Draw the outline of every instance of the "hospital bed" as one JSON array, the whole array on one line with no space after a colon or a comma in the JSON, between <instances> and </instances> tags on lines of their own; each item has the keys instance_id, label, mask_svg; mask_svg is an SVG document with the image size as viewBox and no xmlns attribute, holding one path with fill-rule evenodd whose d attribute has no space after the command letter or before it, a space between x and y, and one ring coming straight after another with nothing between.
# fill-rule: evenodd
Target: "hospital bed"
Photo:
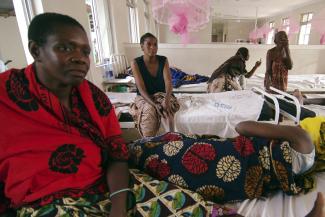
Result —
<instances>
[{"instance_id":1,"label":"hospital bed","mask_svg":"<svg viewBox=\"0 0 325 217\"><path fill-rule=\"evenodd\" d=\"M225 138L231 138L238 135L235 129L236 124L242 121L253 120L258 120L260 114L266 97L271 100L275 110L274 116L270 123L278 123L279 117L279 105L277 99L259 88L255 87L250 90L236 91L217 93L204 94L188 93L175 93L176 96L180 105L180 110L175 115L175 127L176 131L186 134L209 135L216 135ZM107 92L107 95L115 106L117 116L119 117L121 113L128 113L128 105L133 102L136 96L136 93L123 93ZM134 127L134 123L132 122L120 122L122 128L130 128Z\"/></svg>"},{"instance_id":2,"label":"hospital bed","mask_svg":"<svg viewBox=\"0 0 325 217\"><path fill-rule=\"evenodd\" d=\"M288 75L288 93L293 92L296 88L307 94L318 94L325 93L325 74L310 74L306 75L303 74L299 75ZM174 88L174 92L181 93L205 93L207 89L207 83L200 83L194 84L183 85L178 88ZM259 87L264 89L264 74L255 74L250 78L245 80L246 84L244 89L248 89L249 90L254 87Z\"/></svg>"},{"instance_id":3,"label":"hospital bed","mask_svg":"<svg viewBox=\"0 0 325 217\"><path fill-rule=\"evenodd\" d=\"M325 106L323 105L316 105L312 104L306 105L301 105L296 97L273 87L269 88L275 92L274 96L278 98L280 109L280 114L295 122L295 124L299 124L300 120L302 120L306 117L314 115L319 116L325 116ZM310 98L325 98L325 94L308 94L307 97ZM288 108L288 106L283 107L280 103L284 101L288 103L286 104L291 104L290 108ZM291 110L291 111L290 113L286 110ZM269 105L272 107L272 104ZM293 112L292 112L293 109L295 111ZM294 113L296 114L291 114Z\"/></svg>"}]
</instances>

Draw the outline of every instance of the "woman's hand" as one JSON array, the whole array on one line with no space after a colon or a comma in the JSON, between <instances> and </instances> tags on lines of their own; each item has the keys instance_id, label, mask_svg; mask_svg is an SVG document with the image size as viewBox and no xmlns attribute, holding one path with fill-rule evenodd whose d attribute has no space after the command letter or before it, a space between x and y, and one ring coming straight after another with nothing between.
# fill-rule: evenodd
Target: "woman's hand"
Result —
<instances>
[{"instance_id":1,"label":"woman's hand","mask_svg":"<svg viewBox=\"0 0 325 217\"><path fill-rule=\"evenodd\" d=\"M157 104L155 104L155 108L159 116L163 117L164 119L165 117L163 110L164 110L162 106L163 105Z\"/></svg>"},{"instance_id":2,"label":"woman's hand","mask_svg":"<svg viewBox=\"0 0 325 217\"><path fill-rule=\"evenodd\" d=\"M258 61L257 60L254 67L257 68L261 65L262 62L261 59Z\"/></svg>"},{"instance_id":3,"label":"woman's hand","mask_svg":"<svg viewBox=\"0 0 325 217\"><path fill-rule=\"evenodd\" d=\"M242 90L241 86L239 85L237 81L236 81L232 78L229 76L226 77L228 83L231 85L234 90Z\"/></svg>"},{"instance_id":4,"label":"woman's hand","mask_svg":"<svg viewBox=\"0 0 325 217\"><path fill-rule=\"evenodd\" d=\"M167 116L171 115L172 113L170 100L165 98L165 99L162 104L163 110L163 111L166 115Z\"/></svg>"}]
</instances>

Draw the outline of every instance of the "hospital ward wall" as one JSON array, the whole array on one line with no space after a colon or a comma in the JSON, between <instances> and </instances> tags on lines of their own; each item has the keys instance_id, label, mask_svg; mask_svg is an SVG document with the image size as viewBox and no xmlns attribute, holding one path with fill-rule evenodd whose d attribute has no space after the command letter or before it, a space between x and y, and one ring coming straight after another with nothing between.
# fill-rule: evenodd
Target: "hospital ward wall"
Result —
<instances>
[{"instance_id":1,"label":"hospital ward wall","mask_svg":"<svg viewBox=\"0 0 325 217\"><path fill-rule=\"evenodd\" d=\"M261 18L260 21L262 21L260 26L264 25L265 23L267 24L270 22L275 22L275 28L277 29L281 29L282 25L282 19L284 18L288 18L291 20L292 24L300 25L301 16L302 14L312 12L313 14L313 18L319 17L320 16L324 17L325 16L320 14L325 13L325 1L323 0L319 0L314 3L302 6L298 8L292 9L291 7L289 11L285 11L274 16L268 18L263 22ZM309 42L308 44L311 45L319 45L321 36L320 32L312 25L311 30ZM299 35L299 31L296 31L298 32L292 34L289 38L291 44L298 44Z\"/></svg>"},{"instance_id":2,"label":"hospital ward wall","mask_svg":"<svg viewBox=\"0 0 325 217\"><path fill-rule=\"evenodd\" d=\"M10 68L14 67L15 68L21 68L26 66L27 62L27 60L25 56L23 46L19 32L18 26L17 22L16 17L12 16L11 17L3 18L5 17L0 17L0 27L1 31L0 38L0 59L4 61L10 60L14 61L7 66Z\"/></svg>"},{"instance_id":3,"label":"hospital ward wall","mask_svg":"<svg viewBox=\"0 0 325 217\"><path fill-rule=\"evenodd\" d=\"M238 48L244 46L248 48L250 52L250 58L246 63L247 70L250 70L254 65L257 60L262 59L262 65L257 69L256 73L261 74L265 74L266 65L265 63L267 50L273 47L275 45L261 45L239 44L190 44L186 45L180 44L159 44L158 53L160 55L168 56L170 66L174 66L179 68L188 73L193 74L197 73L203 75L210 76L215 69L227 59L235 54ZM290 48L293 61L293 69L289 71L289 74L325 74L325 45L290 45ZM142 52L139 44L132 44L126 43L124 46L126 55L129 62L133 60L136 57L142 55Z\"/></svg>"}]
</instances>

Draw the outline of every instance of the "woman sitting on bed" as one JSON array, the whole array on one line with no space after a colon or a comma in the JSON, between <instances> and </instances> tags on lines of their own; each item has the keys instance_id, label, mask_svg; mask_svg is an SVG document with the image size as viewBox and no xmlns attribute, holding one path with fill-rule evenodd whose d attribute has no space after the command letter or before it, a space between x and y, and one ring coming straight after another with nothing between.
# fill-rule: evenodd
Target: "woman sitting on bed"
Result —
<instances>
[{"instance_id":1,"label":"woman sitting on bed","mask_svg":"<svg viewBox=\"0 0 325 217\"><path fill-rule=\"evenodd\" d=\"M176 98L172 94L172 84L169 66L167 58L164 56L157 55L158 46L156 37L149 33L145 33L140 40L140 44L144 55L136 58L131 64L132 71L134 76L137 88L137 96L134 103L131 106L130 112L133 116L140 134L144 137L156 136L160 126L161 121L167 131L174 132L174 114L180 108Z\"/></svg>"},{"instance_id":2,"label":"woman sitting on bed","mask_svg":"<svg viewBox=\"0 0 325 217\"><path fill-rule=\"evenodd\" d=\"M208 84L207 93L213 93L226 91L237 90L241 90L244 88L240 85L244 85L243 84L239 84L238 79L239 78L241 79L241 83L243 83L244 77L249 78L253 75L257 68L261 65L261 61L257 61L251 71L247 72L245 63L249 58L249 52L247 48L241 46L236 53L236 55L230 58L215 70L207 82Z\"/></svg>"},{"instance_id":3,"label":"woman sitting on bed","mask_svg":"<svg viewBox=\"0 0 325 217\"><path fill-rule=\"evenodd\" d=\"M310 190L312 178L308 177L309 185L304 185L305 174L309 175L313 172L324 171L325 151L324 147L325 141L325 117L307 118L301 122L301 127L269 124L249 121L239 123L236 127L237 132L241 135L233 140L227 139L190 137L177 133L170 133L141 142L135 143L131 149L131 158L136 165L158 179L165 180L200 193L205 199L223 203L266 196L278 189L282 189L286 194L295 195L306 190ZM314 166L315 154L315 145L317 161Z\"/></svg>"}]
</instances>

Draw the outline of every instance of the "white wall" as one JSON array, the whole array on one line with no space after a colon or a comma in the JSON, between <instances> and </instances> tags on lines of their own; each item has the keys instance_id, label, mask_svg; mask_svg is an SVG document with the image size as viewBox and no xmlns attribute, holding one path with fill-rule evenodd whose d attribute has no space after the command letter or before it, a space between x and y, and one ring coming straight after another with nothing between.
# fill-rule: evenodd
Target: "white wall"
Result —
<instances>
[{"instance_id":1,"label":"white wall","mask_svg":"<svg viewBox=\"0 0 325 217\"><path fill-rule=\"evenodd\" d=\"M275 21L275 28L280 28L282 25L282 18L286 18L288 17L292 19L296 23L300 25L301 14L311 12L313 12L315 16L321 12L325 7L325 0L320 2L309 5L304 6L300 8L289 11L284 12L276 16L271 17L266 19L262 25L266 22ZM311 33L309 43L311 45L319 45L320 43L320 35L312 26L311 31ZM291 37L290 38L290 44L298 44L298 42L299 32Z\"/></svg>"},{"instance_id":2,"label":"white wall","mask_svg":"<svg viewBox=\"0 0 325 217\"><path fill-rule=\"evenodd\" d=\"M12 16L7 18L0 17L0 27L1 31L0 38L0 57L3 61L12 60L14 61L7 66L10 68L22 68L26 66L27 62L24 51L23 46L20 35L16 18Z\"/></svg>"},{"instance_id":3,"label":"white wall","mask_svg":"<svg viewBox=\"0 0 325 217\"><path fill-rule=\"evenodd\" d=\"M255 29L255 21L249 20L242 20L239 22L236 20L225 20L224 30L223 34L227 34L226 41L224 42L235 42L237 38L238 39L242 39L247 40L249 39L249 33L253 30Z\"/></svg>"},{"instance_id":4,"label":"white wall","mask_svg":"<svg viewBox=\"0 0 325 217\"><path fill-rule=\"evenodd\" d=\"M167 56L171 66L175 66L189 73L198 73L198 74L210 76L214 69L215 69L227 59L235 54L236 50L242 45L232 44L190 44L186 46L179 44L159 44L158 54ZM325 74L325 46L317 45L311 46L293 45L290 46L293 62L293 69L289 71L289 74L309 74L320 73ZM246 62L247 70L250 70L254 65L257 60L262 59L262 65L258 69L256 73L265 74L265 59L267 50L274 46L262 45L244 45L250 50L250 59ZM142 55L142 52L140 46L132 44L125 44L125 49L128 60L130 61L136 57Z\"/></svg>"}]
</instances>

